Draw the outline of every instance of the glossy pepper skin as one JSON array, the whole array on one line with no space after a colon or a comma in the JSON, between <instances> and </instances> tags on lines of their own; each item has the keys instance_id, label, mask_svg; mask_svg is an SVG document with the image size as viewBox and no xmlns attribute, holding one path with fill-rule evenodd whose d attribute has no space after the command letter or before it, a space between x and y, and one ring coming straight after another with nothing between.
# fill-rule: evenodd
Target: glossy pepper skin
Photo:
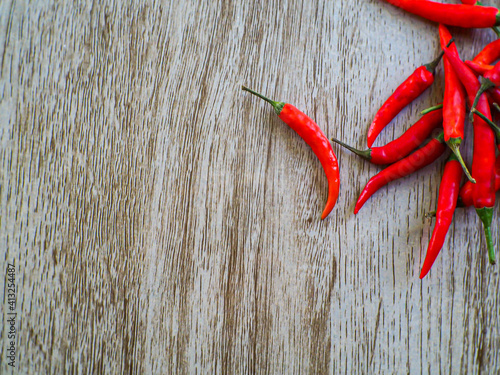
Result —
<instances>
[{"instance_id":1,"label":"glossy pepper skin","mask_svg":"<svg viewBox=\"0 0 500 375\"><path fill-rule=\"evenodd\" d=\"M374 164L381 165L391 164L401 159L409 154L425 141L431 135L432 131L442 126L443 116L443 112L441 108L428 113L423 116L405 132L398 138L392 141L386 145L381 147L376 147L366 150L358 150L334 138L332 140Z\"/></svg>"},{"instance_id":2,"label":"glossy pepper skin","mask_svg":"<svg viewBox=\"0 0 500 375\"><path fill-rule=\"evenodd\" d=\"M427 275L438 255L444 243L448 231L451 224L453 215L455 210L460 187L460 183L462 176L462 168L455 155L452 155L446 164L444 170L439 190L437 210L436 213L436 221L432 235L429 244L423 266L421 271L420 280Z\"/></svg>"},{"instance_id":3,"label":"glossy pepper skin","mask_svg":"<svg viewBox=\"0 0 500 375\"><path fill-rule=\"evenodd\" d=\"M451 26L456 26L464 28L489 28L500 24L500 18L498 9L493 7L488 7L460 4L447 4L426 0L385 0L385 1L406 11L432 21Z\"/></svg>"},{"instance_id":4,"label":"glossy pepper skin","mask_svg":"<svg viewBox=\"0 0 500 375\"><path fill-rule=\"evenodd\" d=\"M488 79L493 85L498 86L500 85L500 62L498 62L491 69L484 73L484 78Z\"/></svg>"},{"instance_id":5,"label":"glossy pepper skin","mask_svg":"<svg viewBox=\"0 0 500 375\"><path fill-rule=\"evenodd\" d=\"M310 118L291 104L273 101L258 93L242 85L242 89L251 93L270 103L273 107L279 118L285 122L289 126L310 146L317 157L320 161L327 177L329 189L327 202L320 219L325 219L332 210L336 203L339 193L339 186L340 182L339 175L339 168L336 156L334 153L330 142L316 123Z\"/></svg>"},{"instance_id":6,"label":"glossy pepper skin","mask_svg":"<svg viewBox=\"0 0 500 375\"><path fill-rule=\"evenodd\" d=\"M441 54L437 59L430 63L419 67L402 83L386 101L378 111L375 116L368 130L367 141L368 147L371 148L375 140L380 133L396 116L404 108L424 92L427 88L431 86L434 81L434 75L435 69L442 56Z\"/></svg>"},{"instance_id":7,"label":"glossy pepper skin","mask_svg":"<svg viewBox=\"0 0 500 375\"><path fill-rule=\"evenodd\" d=\"M473 122L474 135L473 150L472 175L476 181L473 191L473 203L477 213L483 223L488 249L489 260L491 264L495 264L495 257L491 232L491 225L493 209L495 202L495 162L496 158L495 135L489 124L478 115L474 113ZM474 73L470 70L466 64L461 61L459 57L447 48L444 48L445 54L447 56L465 88L468 96L469 106L473 102L477 92L480 88L480 84ZM483 114L491 121L491 115L490 108L485 94L483 93L479 98L477 105L477 110Z\"/></svg>"},{"instance_id":8,"label":"glossy pepper skin","mask_svg":"<svg viewBox=\"0 0 500 375\"><path fill-rule=\"evenodd\" d=\"M464 138L464 127L466 115L466 96L465 91L459 79L447 57L443 56L443 61L445 77L445 88L443 104L443 117L444 139L447 144L456 156L458 161L461 165L468 179L475 183L475 181L471 176L462 158L460 151L460 145ZM440 24L439 27L440 43L442 48L446 47L452 38L451 33L444 25ZM451 43L449 49L458 55L455 43Z\"/></svg>"},{"instance_id":9,"label":"glossy pepper skin","mask_svg":"<svg viewBox=\"0 0 500 375\"><path fill-rule=\"evenodd\" d=\"M486 45L474 58L472 62L479 64L488 65L492 64L493 62L500 58L500 39L498 39Z\"/></svg>"},{"instance_id":10,"label":"glossy pepper skin","mask_svg":"<svg viewBox=\"0 0 500 375\"><path fill-rule=\"evenodd\" d=\"M479 76L479 75L483 75L493 68L493 66L491 65L483 64L472 61L467 60L465 62L474 73Z\"/></svg>"},{"instance_id":11,"label":"glossy pepper skin","mask_svg":"<svg viewBox=\"0 0 500 375\"><path fill-rule=\"evenodd\" d=\"M377 191L382 187L392 181L408 175L430 164L443 154L446 148L444 144L444 136L441 131L441 134L430 141L424 146L408 156L389 166L370 179L361 193L355 206L354 213L357 214L366 201Z\"/></svg>"},{"instance_id":12,"label":"glossy pepper skin","mask_svg":"<svg viewBox=\"0 0 500 375\"><path fill-rule=\"evenodd\" d=\"M459 200L457 204L458 207L468 207L473 205L473 193L474 185L468 181L461 188L459 194ZM500 188L500 155L496 157L495 170L495 191L498 191Z\"/></svg>"}]
</instances>

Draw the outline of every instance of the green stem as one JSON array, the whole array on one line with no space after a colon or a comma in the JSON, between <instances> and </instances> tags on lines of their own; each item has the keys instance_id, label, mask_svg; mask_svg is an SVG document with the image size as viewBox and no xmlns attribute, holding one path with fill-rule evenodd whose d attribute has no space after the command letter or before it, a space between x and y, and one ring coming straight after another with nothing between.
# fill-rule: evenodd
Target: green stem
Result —
<instances>
[{"instance_id":1,"label":"green stem","mask_svg":"<svg viewBox=\"0 0 500 375\"><path fill-rule=\"evenodd\" d=\"M499 37L500 39L500 31L498 27L496 26L491 27L491 29L496 33L497 37ZM500 24L500 13L497 13L496 18L497 22L496 23L497 25ZM482 2L478 1L477 0L476 5L484 6L484 4Z\"/></svg>"},{"instance_id":2,"label":"green stem","mask_svg":"<svg viewBox=\"0 0 500 375\"><path fill-rule=\"evenodd\" d=\"M331 140L340 145L359 156L367 160L371 160L371 149L365 150L359 150L335 138L331 138Z\"/></svg>"},{"instance_id":3,"label":"green stem","mask_svg":"<svg viewBox=\"0 0 500 375\"><path fill-rule=\"evenodd\" d=\"M471 112L469 118L470 121L473 122L473 111L476 107L481 95L487 90L495 86L493 82L487 78L481 78L481 85L476 95L473 103L471 107Z\"/></svg>"},{"instance_id":4,"label":"green stem","mask_svg":"<svg viewBox=\"0 0 500 375\"><path fill-rule=\"evenodd\" d=\"M498 38L499 37L500 39L500 30L497 26L493 26L491 29L494 31Z\"/></svg>"},{"instance_id":5,"label":"green stem","mask_svg":"<svg viewBox=\"0 0 500 375\"><path fill-rule=\"evenodd\" d=\"M275 111L279 116L283 108L286 103L274 101L255 91L247 87L242 85L241 87L242 89L251 93L266 101L272 105Z\"/></svg>"},{"instance_id":6,"label":"green stem","mask_svg":"<svg viewBox=\"0 0 500 375\"><path fill-rule=\"evenodd\" d=\"M461 155L459 146L460 146L462 139L460 138L450 138L446 143L456 157L457 161L459 162L466 176L472 183L476 183L476 181L471 175Z\"/></svg>"},{"instance_id":7,"label":"green stem","mask_svg":"<svg viewBox=\"0 0 500 375\"><path fill-rule=\"evenodd\" d=\"M431 218L436 217L437 211L431 211L424 214L425 219L426 218Z\"/></svg>"},{"instance_id":8,"label":"green stem","mask_svg":"<svg viewBox=\"0 0 500 375\"><path fill-rule=\"evenodd\" d=\"M424 65L429 72L434 73L435 70L440 61L444 55L444 51L441 51L441 52L436 59L435 59L429 63L425 64ZM446 47L448 47L454 42L454 38L451 38Z\"/></svg>"},{"instance_id":9,"label":"green stem","mask_svg":"<svg viewBox=\"0 0 500 375\"><path fill-rule=\"evenodd\" d=\"M493 244L492 236L491 231L491 226L493 211L493 207L485 207L481 208L476 208L476 211L481 220L483 224L486 240L488 252L489 261L492 265L496 263L495 256L495 250Z\"/></svg>"},{"instance_id":10,"label":"green stem","mask_svg":"<svg viewBox=\"0 0 500 375\"><path fill-rule=\"evenodd\" d=\"M474 108L471 111L472 114L476 114L477 115L486 122L488 123L494 132L496 137L497 144L500 144L500 129L497 125L481 112Z\"/></svg>"},{"instance_id":11,"label":"green stem","mask_svg":"<svg viewBox=\"0 0 500 375\"><path fill-rule=\"evenodd\" d=\"M421 115L424 115L433 111L443 108L443 104L440 104L433 106L426 109L422 111L421 110Z\"/></svg>"}]
</instances>

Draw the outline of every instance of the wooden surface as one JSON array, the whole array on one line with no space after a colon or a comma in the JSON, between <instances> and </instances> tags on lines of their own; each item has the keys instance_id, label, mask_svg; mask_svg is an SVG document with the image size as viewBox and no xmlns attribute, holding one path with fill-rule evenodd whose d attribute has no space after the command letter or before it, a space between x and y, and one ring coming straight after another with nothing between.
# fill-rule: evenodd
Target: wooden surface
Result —
<instances>
[{"instance_id":1,"label":"wooden surface","mask_svg":"<svg viewBox=\"0 0 500 375\"><path fill-rule=\"evenodd\" d=\"M334 145L341 166L341 193L337 206L325 221L318 219L326 202L327 184L322 168L307 144L277 118L269 105L239 89L243 83L276 99L292 103L315 119L326 133L363 148L368 124L383 101L417 66L433 59L439 52L437 26L376 0L330 1L182 1L146 2L91 1L71 2L0 0L0 241L2 270L15 263L17 308L16 369L7 366L7 334L5 287L2 320L1 373L274 373L496 373L500 372L499 266L489 266L480 222L473 210L458 210L443 250L429 276L421 282L418 277L434 222L423 215L435 208L443 159L410 177L390 184L372 197L358 215L353 214L355 199L369 178L379 170ZM434 86L406 110L379 136L376 146L392 140L418 118L419 111L441 100L443 89L441 66ZM492 32L451 29L463 57L470 58L495 36ZM492 231L498 248L500 235L497 212Z\"/></svg>"}]
</instances>

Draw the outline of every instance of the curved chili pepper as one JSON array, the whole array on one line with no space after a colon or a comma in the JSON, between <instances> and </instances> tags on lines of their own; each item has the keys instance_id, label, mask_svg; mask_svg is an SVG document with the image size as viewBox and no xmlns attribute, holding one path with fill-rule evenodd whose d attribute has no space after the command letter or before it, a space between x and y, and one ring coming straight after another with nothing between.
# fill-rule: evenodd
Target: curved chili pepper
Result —
<instances>
[{"instance_id":1,"label":"curved chili pepper","mask_svg":"<svg viewBox=\"0 0 500 375\"><path fill-rule=\"evenodd\" d=\"M460 153L460 145L464 137L464 126L466 114L466 105L465 92L463 87L446 56L444 56L443 61L445 76L445 88L443 104L443 117L444 139L447 144L456 156L458 161L461 165L465 174L469 180L475 183L475 181L471 176ZM441 23L439 27L440 43L442 48L447 46L452 38L451 34L447 28ZM450 44L449 49L458 55L455 43Z\"/></svg>"},{"instance_id":2,"label":"curved chili pepper","mask_svg":"<svg viewBox=\"0 0 500 375\"><path fill-rule=\"evenodd\" d=\"M498 39L488 44L473 58L472 62L479 64L485 64L489 65L500 58L500 39Z\"/></svg>"},{"instance_id":3,"label":"curved chili pepper","mask_svg":"<svg viewBox=\"0 0 500 375\"><path fill-rule=\"evenodd\" d=\"M251 93L270 103L273 107L279 118L292 128L311 148L320 161L327 177L329 189L327 202L320 219L325 219L334 207L339 194L339 169L337 159L329 141L317 124L305 114L292 105L282 102L277 102L269 99L261 94L254 91L242 85L242 89Z\"/></svg>"},{"instance_id":4,"label":"curved chili pepper","mask_svg":"<svg viewBox=\"0 0 500 375\"><path fill-rule=\"evenodd\" d=\"M479 75L483 75L493 68L493 67L494 66L490 65L479 63L472 61L466 60L465 62L474 73L479 76Z\"/></svg>"},{"instance_id":5,"label":"curved chili pepper","mask_svg":"<svg viewBox=\"0 0 500 375\"><path fill-rule=\"evenodd\" d=\"M413 14L417 15L432 21L445 24L451 26L456 26L466 28L486 28L495 26L500 24L500 18L498 9L493 7L481 7L472 5L454 4L447 4L439 3L427 0L384 0L387 2Z\"/></svg>"},{"instance_id":6,"label":"curved chili pepper","mask_svg":"<svg viewBox=\"0 0 500 375\"><path fill-rule=\"evenodd\" d=\"M366 201L377 191L382 187L392 181L408 175L430 164L443 154L446 148L444 144L444 135L442 131L438 136L434 138L424 146L408 156L389 166L371 178L361 193L355 206L354 213L357 214Z\"/></svg>"},{"instance_id":7,"label":"curved chili pepper","mask_svg":"<svg viewBox=\"0 0 500 375\"><path fill-rule=\"evenodd\" d=\"M399 112L420 95L434 82L434 75L435 69L443 54L441 53L435 60L416 69L394 92L386 101L378 111L375 116L368 130L367 141L369 149L377 137L380 133Z\"/></svg>"},{"instance_id":8,"label":"curved chili pepper","mask_svg":"<svg viewBox=\"0 0 500 375\"><path fill-rule=\"evenodd\" d=\"M457 203L460 186L460 182L462 175L462 168L455 155L452 154L445 166L439 190L438 201L435 226L429 244L423 266L421 271L420 280L427 275L439 253L444 243L446 235L451 224L452 219Z\"/></svg>"},{"instance_id":9,"label":"curved chili pepper","mask_svg":"<svg viewBox=\"0 0 500 375\"><path fill-rule=\"evenodd\" d=\"M476 114L474 114L473 121L474 136L473 151L472 176L476 179L476 183L473 193L473 198L474 206L478 215L483 223L488 250L489 259L491 264L495 264L495 257L491 232L491 225L493 209L495 202L495 188L494 184L495 168L495 136L489 124ZM480 87L480 83L471 70L461 61L459 57L447 48L444 48L445 53L465 88L468 95L469 102L473 100ZM490 108L485 94L484 93L478 98L477 110L483 114L491 121L491 115Z\"/></svg>"},{"instance_id":10,"label":"curved chili pepper","mask_svg":"<svg viewBox=\"0 0 500 375\"><path fill-rule=\"evenodd\" d=\"M365 150L358 150L332 137L331 140L337 143L374 164L382 165L391 164L406 156L427 139L431 134L433 130L441 127L443 119L443 111L439 109L428 113L423 116L404 133L400 137L381 147L375 147Z\"/></svg>"},{"instance_id":11,"label":"curved chili pepper","mask_svg":"<svg viewBox=\"0 0 500 375\"><path fill-rule=\"evenodd\" d=\"M468 181L461 188L459 193L459 197L457 203L457 207L468 207L473 205L473 193L474 185ZM500 155L496 157L495 170L495 191L498 191L500 188Z\"/></svg>"}]
</instances>

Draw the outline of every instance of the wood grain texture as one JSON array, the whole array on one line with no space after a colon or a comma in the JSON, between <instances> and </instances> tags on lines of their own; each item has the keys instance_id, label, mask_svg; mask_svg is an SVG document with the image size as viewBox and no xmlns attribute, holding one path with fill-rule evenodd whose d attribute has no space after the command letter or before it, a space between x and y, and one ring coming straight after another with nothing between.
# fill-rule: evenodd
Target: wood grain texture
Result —
<instances>
[{"instance_id":1,"label":"wood grain texture","mask_svg":"<svg viewBox=\"0 0 500 375\"><path fill-rule=\"evenodd\" d=\"M6 365L6 321L2 313L1 373L426 373L496 373L500 372L499 271L488 263L481 225L473 210L458 210L443 250L429 276L421 282L418 277L434 222L423 216L435 207L443 160L410 177L390 184L372 197L357 216L352 213L357 195L377 168L334 146L341 165L341 196L333 212L324 222L319 219L327 195L327 182L317 159L305 143L276 117L269 105L239 90L243 83L276 99L292 103L316 120L326 134L363 147L369 122L382 102L415 67L433 59L439 51L437 26L376 0L330 1L289 0L262 2L228 1L98 1L65 2L0 0L0 244L5 251L0 264L16 263L17 307L17 369ZM394 138L418 118L419 111L439 101L443 91L441 67L434 87L401 113L377 140L378 146ZM490 30L453 30L461 53L469 59L494 37ZM496 224L492 230L498 249L500 233ZM470 161L470 146L464 156Z\"/></svg>"}]
</instances>

